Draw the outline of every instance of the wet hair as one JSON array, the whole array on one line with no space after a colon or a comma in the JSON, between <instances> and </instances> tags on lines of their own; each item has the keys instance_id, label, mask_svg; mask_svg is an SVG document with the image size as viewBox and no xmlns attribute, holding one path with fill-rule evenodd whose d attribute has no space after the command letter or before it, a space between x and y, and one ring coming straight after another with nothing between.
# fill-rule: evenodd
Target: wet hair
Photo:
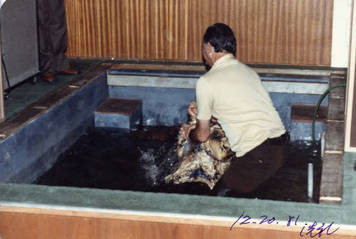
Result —
<instances>
[{"instance_id":1,"label":"wet hair","mask_svg":"<svg viewBox=\"0 0 356 239\"><path fill-rule=\"evenodd\" d=\"M205 44L210 43L214 48L216 53L217 52L221 52L225 51L233 54L234 56L236 53L236 40L233 32L231 28L227 25L223 23L216 23L213 25L208 27L203 37L203 43Z\"/></svg>"}]
</instances>

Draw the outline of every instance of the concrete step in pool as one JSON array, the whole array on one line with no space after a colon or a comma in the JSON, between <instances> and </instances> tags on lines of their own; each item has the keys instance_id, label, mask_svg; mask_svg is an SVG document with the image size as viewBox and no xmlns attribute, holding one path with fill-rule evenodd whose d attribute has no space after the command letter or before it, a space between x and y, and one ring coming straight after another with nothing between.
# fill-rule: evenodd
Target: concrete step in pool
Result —
<instances>
[{"instance_id":1,"label":"concrete step in pool","mask_svg":"<svg viewBox=\"0 0 356 239\"><path fill-rule=\"evenodd\" d=\"M132 129L139 125L142 120L142 100L136 99L109 98L102 103L94 112L95 120L95 127L119 128L126 129Z\"/></svg>"},{"instance_id":2,"label":"concrete step in pool","mask_svg":"<svg viewBox=\"0 0 356 239\"><path fill-rule=\"evenodd\" d=\"M295 104L291 106L291 117L290 130L289 128L291 139L292 141L299 140L312 139L312 125L314 114L316 107L315 105ZM328 111L327 106L320 106L315 122L315 136L317 140L320 140L320 136L325 130L325 123L327 119Z\"/></svg>"}]
</instances>

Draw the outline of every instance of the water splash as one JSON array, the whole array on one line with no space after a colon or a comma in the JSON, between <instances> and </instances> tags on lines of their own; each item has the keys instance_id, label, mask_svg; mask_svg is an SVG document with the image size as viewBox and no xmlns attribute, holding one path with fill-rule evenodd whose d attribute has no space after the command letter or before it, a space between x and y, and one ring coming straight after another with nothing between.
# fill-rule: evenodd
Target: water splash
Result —
<instances>
[{"instance_id":1,"label":"water splash","mask_svg":"<svg viewBox=\"0 0 356 239\"><path fill-rule=\"evenodd\" d=\"M157 149L158 148L149 148L145 150L138 148L141 154L140 159L139 157L140 167L143 169L145 178L151 186L157 186L165 182L164 177L174 171L178 166L178 159L176 149L176 145L163 145Z\"/></svg>"}]
</instances>

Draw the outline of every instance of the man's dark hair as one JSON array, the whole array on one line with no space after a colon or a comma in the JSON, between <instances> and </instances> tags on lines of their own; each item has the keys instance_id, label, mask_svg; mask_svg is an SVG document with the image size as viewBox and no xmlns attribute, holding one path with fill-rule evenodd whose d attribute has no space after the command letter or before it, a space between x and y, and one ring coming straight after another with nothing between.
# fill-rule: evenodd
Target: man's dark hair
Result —
<instances>
[{"instance_id":1,"label":"man's dark hair","mask_svg":"<svg viewBox=\"0 0 356 239\"><path fill-rule=\"evenodd\" d=\"M217 52L221 52L225 51L233 54L234 56L236 53L236 40L233 32L231 28L227 25L223 23L216 23L213 25L208 27L204 35L203 39L203 43L210 43L214 48L216 53Z\"/></svg>"}]
</instances>

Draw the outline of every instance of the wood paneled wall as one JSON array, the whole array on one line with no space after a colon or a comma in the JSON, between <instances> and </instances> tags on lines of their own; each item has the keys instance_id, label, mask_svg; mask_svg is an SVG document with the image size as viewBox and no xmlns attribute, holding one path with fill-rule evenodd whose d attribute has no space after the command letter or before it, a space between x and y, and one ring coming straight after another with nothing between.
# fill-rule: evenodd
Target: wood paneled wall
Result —
<instances>
[{"instance_id":1,"label":"wood paneled wall","mask_svg":"<svg viewBox=\"0 0 356 239\"><path fill-rule=\"evenodd\" d=\"M218 238L231 239L241 238L256 239L286 239L309 238L313 237L317 238L340 239L350 239L355 238L356 232L354 227L345 228L342 224L336 233L328 235L326 229L320 238L317 233L321 231L316 228L309 236L307 227L303 228L303 224L296 226L276 225L262 224L236 225L230 231L230 227L233 222L224 222L212 220L192 219L144 216L110 214L95 212L82 212L78 211L68 212L61 210L31 209L26 209L21 211L33 211L31 212L20 212L21 210L14 209L14 211L4 210L0 209L0 236L4 239L82 239L129 239L133 238L140 239L161 239L165 238L184 239L214 239ZM337 227L334 223L329 233L333 232ZM47 213L40 212L47 211Z\"/></svg>"},{"instance_id":2,"label":"wood paneled wall","mask_svg":"<svg viewBox=\"0 0 356 239\"><path fill-rule=\"evenodd\" d=\"M68 39L69 44L67 54L71 57L105 58L109 57L125 59L159 60L178 61L201 61L201 40L206 27L216 22L223 22L231 26L237 37L237 55L240 60L246 63L296 65L313 65L330 66L331 60L331 47L333 0L65 0L67 11Z\"/></svg>"}]
</instances>

